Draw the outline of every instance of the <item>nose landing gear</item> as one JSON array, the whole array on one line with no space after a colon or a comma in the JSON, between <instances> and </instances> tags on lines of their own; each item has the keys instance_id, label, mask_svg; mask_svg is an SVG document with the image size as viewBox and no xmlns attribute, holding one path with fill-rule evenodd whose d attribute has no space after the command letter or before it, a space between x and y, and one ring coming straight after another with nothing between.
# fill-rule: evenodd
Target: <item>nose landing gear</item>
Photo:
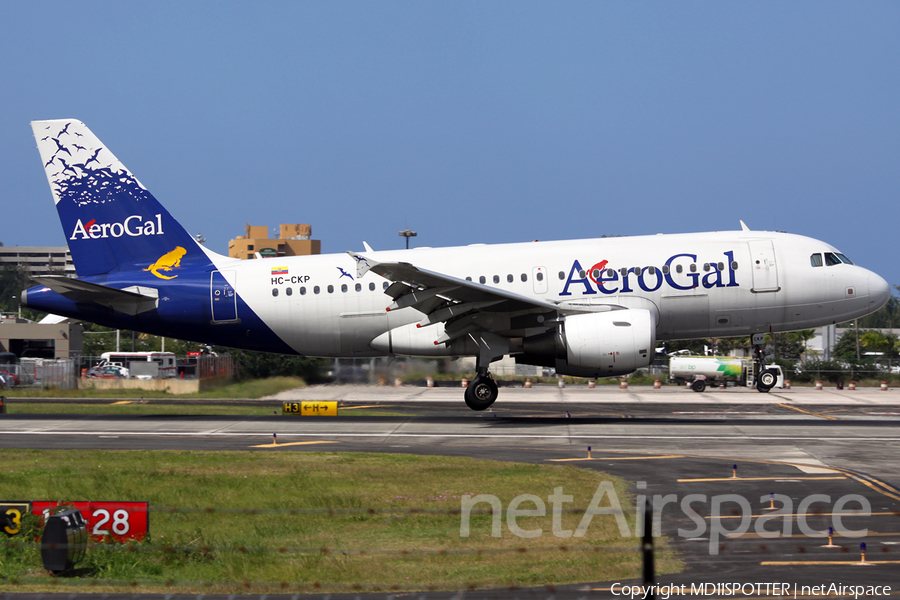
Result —
<instances>
[{"instance_id":1,"label":"nose landing gear","mask_svg":"<svg viewBox=\"0 0 900 600\"><path fill-rule=\"evenodd\" d=\"M757 367L756 387L759 392L764 393L768 393L777 382L777 372L773 369L766 369L764 352L765 334L753 334L752 341Z\"/></svg>"}]
</instances>

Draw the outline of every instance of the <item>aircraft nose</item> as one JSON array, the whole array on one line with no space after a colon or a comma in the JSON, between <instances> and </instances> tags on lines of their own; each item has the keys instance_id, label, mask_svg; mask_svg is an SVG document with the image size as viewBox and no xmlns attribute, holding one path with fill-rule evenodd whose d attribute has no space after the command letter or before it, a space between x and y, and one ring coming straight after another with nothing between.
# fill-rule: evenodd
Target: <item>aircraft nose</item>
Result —
<instances>
[{"instance_id":1,"label":"aircraft nose","mask_svg":"<svg viewBox=\"0 0 900 600\"><path fill-rule=\"evenodd\" d=\"M873 308L880 308L886 304L892 295L890 286L885 279L874 273L871 273L868 278L869 294L873 304Z\"/></svg>"}]
</instances>

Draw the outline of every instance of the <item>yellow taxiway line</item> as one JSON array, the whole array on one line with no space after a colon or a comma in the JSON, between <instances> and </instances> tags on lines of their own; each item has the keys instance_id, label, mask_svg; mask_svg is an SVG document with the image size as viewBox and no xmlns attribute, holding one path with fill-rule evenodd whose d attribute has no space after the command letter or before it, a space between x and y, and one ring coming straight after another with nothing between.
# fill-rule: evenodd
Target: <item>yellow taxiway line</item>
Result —
<instances>
[{"instance_id":1,"label":"yellow taxiway line","mask_svg":"<svg viewBox=\"0 0 900 600\"><path fill-rule=\"evenodd\" d=\"M276 448L289 446L308 445L318 444L339 443L335 441L301 441L299 442L285 442L250 446L256 448Z\"/></svg>"}]
</instances>

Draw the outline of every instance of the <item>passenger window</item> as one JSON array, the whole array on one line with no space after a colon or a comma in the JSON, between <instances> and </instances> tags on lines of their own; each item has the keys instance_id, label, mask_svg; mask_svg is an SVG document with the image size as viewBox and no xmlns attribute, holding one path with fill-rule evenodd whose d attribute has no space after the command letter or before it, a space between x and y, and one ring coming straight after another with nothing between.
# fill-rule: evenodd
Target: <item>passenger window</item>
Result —
<instances>
[{"instance_id":1,"label":"passenger window","mask_svg":"<svg viewBox=\"0 0 900 600\"><path fill-rule=\"evenodd\" d=\"M565 275L563 271L558 272L558 276L559 280L563 280L565 279Z\"/></svg>"},{"instance_id":2,"label":"passenger window","mask_svg":"<svg viewBox=\"0 0 900 600\"><path fill-rule=\"evenodd\" d=\"M634 274L639 277L640 275L641 277L642 269L639 267L637 267L633 269Z\"/></svg>"},{"instance_id":3,"label":"passenger window","mask_svg":"<svg viewBox=\"0 0 900 600\"><path fill-rule=\"evenodd\" d=\"M299 289L300 295L305 295L306 293L306 288L302 286Z\"/></svg>"},{"instance_id":4,"label":"passenger window","mask_svg":"<svg viewBox=\"0 0 900 600\"><path fill-rule=\"evenodd\" d=\"M594 269L591 274L593 279L599 279L601 274L599 269Z\"/></svg>"},{"instance_id":5,"label":"passenger window","mask_svg":"<svg viewBox=\"0 0 900 600\"><path fill-rule=\"evenodd\" d=\"M333 285L328 285L327 288L327 292L330 294L334 292L334 288Z\"/></svg>"},{"instance_id":6,"label":"passenger window","mask_svg":"<svg viewBox=\"0 0 900 600\"><path fill-rule=\"evenodd\" d=\"M536 275L536 278L538 282L543 281L544 277L543 274L544 273L539 271Z\"/></svg>"},{"instance_id":7,"label":"passenger window","mask_svg":"<svg viewBox=\"0 0 900 600\"><path fill-rule=\"evenodd\" d=\"M273 288L272 291L272 295L273 297L277 297L279 293L277 288Z\"/></svg>"},{"instance_id":8,"label":"passenger window","mask_svg":"<svg viewBox=\"0 0 900 600\"><path fill-rule=\"evenodd\" d=\"M500 279L498 275L494 275L493 278L493 283L498 284L500 280Z\"/></svg>"},{"instance_id":9,"label":"passenger window","mask_svg":"<svg viewBox=\"0 0 900 600\"><path fill-rule=\"evenodd\" d=\"M484 284L486 283L486 279L485 276L480 276L479 279L479 283Z\"/></svg>"},{"instance_id":10,"label":"passenger window","mask_svg":"<svg viewBox=\"0 0 900 600\"><path fill-rule=\"evenodd\" d=\"M655 266L651 266L647 268L650 275L656 275L656 268Z\"/></svg>"},{"instance_id":11,"label":"passenger window","mask_svg":"<svg viewBox=\"0 0 900 600\"><path fill-rule=\"evenodd\" d=\"M667 274L669 274L670 270L668 265L664 265L662 268L662 271L664 275Z\"/></svg>"},{"instance_id":12,"label":"passenger window","mask_svg":"<svg viewBox=\"0 0 900 600\"><path fill-rule=\"evenodd\" d=\"M815 253L811 255L810 260L811 266L816 267L824 266L823 265L822 257L820 253Z\"/></svg>"},{"instance_id":13,"label":"passenger window","mask_svg":"<svg viewBox=\"0 0 900 600\"><path fill-rule=\"evenodd\" d=\"M585 279L586 273L583 269L579 271L579 277L583 279L584 277Z\"/></svg>"},{"instance_id":14,"label":"passenger window","mask_svg":"<svg viewBox=\"0 0 900 600\"><path fill-rule=\"evenodd\" d=\"M680 265L676 265L676 272L678 273L682 273L683 271L683 266L679 264Z\"/></svg>"},{"instance_id":15,"label":"passenger window","mask_svg":"<svg viewBox=\"0 0 900 600\"><path fill-rule=\"evenodd\" d=\"M628 269L623 267L623 268L620 269L620 273L622 277L625 277L628 273Z\"/></svg>"},{"instance_id":16,"label":"passenger window","mask_svg":"<svg viewBox=\"0 0 900 600\"><path fill-rule=\"evenodd\" d=\"M345 293L348 291L348 287L346 284L342 284L341 289L341 291Z\"/></svg>"},{"instance_id":17,"label":"passenger window","mask_svg":"<svg viewBox=\"0 0 900 600\"><path fill-rule=\"evenodd\" d=\"M527 282L527 274L523 273L522 273L520 278L522 282Z\"/></svg>"},{"instance_id":18,"label":"passenger window","mask_svg":"<svg viewBox=\"0 0 900 600\"><path fill-rule=\"evenodd\" d=\"M385 281L384 283L383 281L383 290L387 290L389 286L389 282Z\"/></svg>"},{"instance_id":19,"label":"passenger window","mask_svg":"<svg viewBox=\"0 0 900 600\"><path fill-rule=\"evenodd\" d=\"M731 269L736 271L738 268L738 262L736 261L732 261L731 264Z\"/></svg>"},{"instance_id":20,"label":"passenger window","mask_svg":"<svg viewBox=\"0 0 900 600\"><path fill-rule=\"evenodd\" d=\"M718 271L724 271L724 263L721 262L716 265Z\"/></svg>"},{"instance_id":21,"label":"passenger window","mask_svg":"<svg viewBox=\"0 0 900 600\"><path fill-rule=\"evenodd\" d=\"M830 252L825 252L825 260L826 266L832 266L836 265L841 264L840 260L835 254Z\"/></svg>"},{"instance_id":22,"label":"passenger window","mask_svg":"<svg viewBox=\"0 0 900 600\"><path fill-rule=\"evenodd\" d=\"M710 264L708 263L704 263L703 269L705 272L709 272L710 270Z\"/></svg>"},{"instance_id":23,"label":"passenger window","mask_svg":"<svg viewBox=\"0 0 900 600\"><path fill-rule=\"evenodd\" d=\"M508 283L512 283L514 281L514 277L512 274L508 274L507 277L507 281Z\"/></svg>"},{"instance_id":24,"label":"passenger window","mask_svg":"<svg viewBox=\"0 0 900 600\"><path fill-rule=\"evenodd\" d=\"M369 286L369 290L371 291L375 291L376 286L375 286L374 282L370 282Z\"/></svg>"},{"instance_id":25,"label":"passenger window","mask_svg":"<svg viewBox=\"0 0 900 600\"><path fill-rule=\"evenodd\" d=\"M691 273L693 273L697 271L697 268L696 263L691 263L689 268Z\"/></svg>"},{"instance_id":26,"label":"passenger window","mask_svg":"<svg viewBox=\"0 0 900 600\"><path fill-rule=\"evenodd\" d=\"M287 296L291 296L292 294L292 287L291 289L290 287L286 289L286 294Z\"/></svg>"},{"instance_id":27,"label":"passenger window","mask_svg":"<svg viewBox=\"0 0 900 600\"><path fill-rule=\"evenodd\" d=\"M362 288L361 284L359 283L358 282L355 286L355 290L356 292L360 292Z\"/></svg>"},{"instance_id":28,"label":"passenger window","mask_svg":"<svg viewBox=\"0 0 900 600\"><path fill-rule=\"evenodd\" d=\"M466 277L467 282L468 281L472 281L472 279L469 275L468 277Z\"/></svg>"},{"instance_id":29,"label":"passenger window","mask_svg":"<svg viewBox=\"0 0 900 600\"><path fill-rule=\"evenodd\" d=\"M313 290L314 294L319 294L320 292L320 287L318 286L314 286Z\"/></svg>"}]
</instances>

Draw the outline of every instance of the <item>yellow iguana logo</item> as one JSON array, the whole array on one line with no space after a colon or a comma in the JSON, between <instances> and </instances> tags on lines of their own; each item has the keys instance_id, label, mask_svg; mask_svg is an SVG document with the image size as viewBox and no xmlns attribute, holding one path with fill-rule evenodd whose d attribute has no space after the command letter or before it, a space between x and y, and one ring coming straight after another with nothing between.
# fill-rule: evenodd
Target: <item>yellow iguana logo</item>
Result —
<instances>
[{"instance_id":1,"label":"yellow iguana logo","mask_svg":"<svg viewBox=\"0 0 900 600\"><path fill-rule=\"evenodd\" d=\"M148 267L143 271L149 271L159 278L164 279L169 279L176 278L178 275L169 276L163 275L158 271L170 271L174 268L179 268L181 259L186 253L185 248L179 246L161 257L155 262Z\"/></svg>"}]
</instances>

